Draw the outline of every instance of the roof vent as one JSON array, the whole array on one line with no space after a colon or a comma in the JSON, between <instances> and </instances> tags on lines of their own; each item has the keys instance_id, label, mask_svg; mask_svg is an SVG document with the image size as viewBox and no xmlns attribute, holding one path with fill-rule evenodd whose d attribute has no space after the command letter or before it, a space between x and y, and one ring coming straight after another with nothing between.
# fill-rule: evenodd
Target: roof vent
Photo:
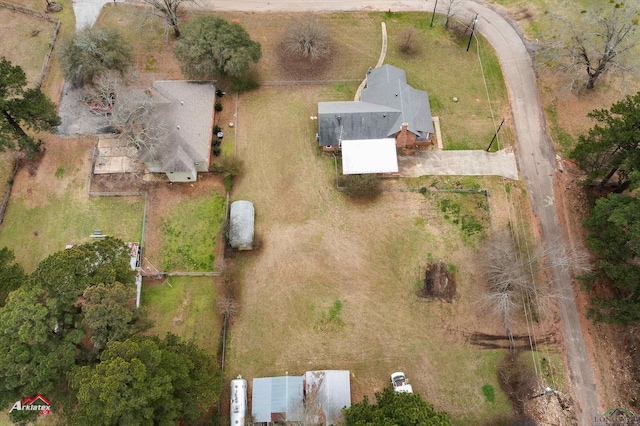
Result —
<instances>
[{"instance_id":1,"label":"roof vent","mask_svg":"<svg viewBox=\"0 0 640 426\"><path fill-rule=\"evenodd\" d=\"M177 125L176 127L177 129L181 129L180 125Z\"/></svg>"},{"instance_id":2,"label":"roof vent","mask_svg":"<svg viewBox=\"0 0 640 426\"><path fill-rule=\"evenodd\" d=\"M184 104L184 101L180 101L180 104L184 106L185 102Z\"/></svg>"},{"instance_id":3,"label":"roof vent","mask_svg":"<svg viewBox=\"0 0 640 426\"><path fill-rule=\"evenodd\" d=\"M395 93L396 98L398 95L398 93Z\"/></svg>"}]
</instances>

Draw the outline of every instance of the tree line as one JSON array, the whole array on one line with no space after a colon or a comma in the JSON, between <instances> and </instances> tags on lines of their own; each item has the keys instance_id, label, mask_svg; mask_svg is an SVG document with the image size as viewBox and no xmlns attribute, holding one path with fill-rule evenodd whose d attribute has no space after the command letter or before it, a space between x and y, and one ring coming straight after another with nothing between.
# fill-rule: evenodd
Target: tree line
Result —
<instances>
[{"instance_id":1,"label":"tree line","mask_svg":"<svg viewBox=\"0 0 640 426\"><path fill-rule=\"evenodd\" d=\"M221 374L215 358L201 349L192 341L184 341L171 333L164 337L138 335L152 325L144 309L135 307L135 272L130 267L129 248L115 238L106 238L54 253L42 261L31 274L26 274L7 247L0 250L0 348L0 407L6 407L26 397L41 394L51 399L52 407L68 424L97 424L101 425L194 423L205 418L218 400L221 390ZM15 411L10 414L11 420L18 423L34 420L38 411Z\"/></svg>"},{"instance_id":2,"label":"tree line","mask_svg":"<svg viewBox=\"0 0 640 426\"><path fill-rule=\"evenodd\" d=\"M588 231L587 244L596 258L596 271L582 276L583 281L590 285L600 283L609 288L612 295L608 297L600 296L594 298L589 313L594 319L614 323L640 323L640 201L637 190L640 185L640 92L613 104L609 110L594 110L588 116L597 122L586 134L579 137L578 142L570 155L587 174L586 182L594 201L584 227Z\"/></svg>"}]
</instances>

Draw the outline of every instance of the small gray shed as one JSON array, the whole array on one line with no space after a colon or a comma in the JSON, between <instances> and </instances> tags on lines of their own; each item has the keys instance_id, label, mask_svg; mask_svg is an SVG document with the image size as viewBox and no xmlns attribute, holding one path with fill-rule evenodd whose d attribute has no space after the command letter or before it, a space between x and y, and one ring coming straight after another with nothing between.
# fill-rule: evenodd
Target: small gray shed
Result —
<instances>
[{"instance_id":1,"label":"small gray shed","mask_svg":"<svg viewBox=\"0 0 640 426\"><path fill-rule=\"evenodd\" d=\"M252 250L254 237L254 222L255 210L252 202L243 200L232 202L230 210L230 217L228 237L231 247L240 250Z\"/></svg>"}]
</instances>

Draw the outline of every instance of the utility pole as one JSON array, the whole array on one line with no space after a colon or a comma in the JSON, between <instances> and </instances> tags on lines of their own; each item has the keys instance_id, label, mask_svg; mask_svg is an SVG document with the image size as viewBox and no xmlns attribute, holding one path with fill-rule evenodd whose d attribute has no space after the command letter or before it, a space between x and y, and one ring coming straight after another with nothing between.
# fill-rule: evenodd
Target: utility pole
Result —
<instances>
[{"instance_id":1,"label":"utility pole","mask_svg":"<svg viewBox=\"0 0 640 426\"><path fill-rule=\"evenodd\" d=\"M430 25L430 27L433 27L433 24L436 11L438 0L436 0L435 3L434 8Z\"/></svg>"},{"instance_id":2,"label":"utility pole","mask_svg":"<svg viewBox=\"0 0 640 426\"><path fill-rule=\"evenodd\" d=\"M472 27L471 32L466 51L468 52L469 50L473 35L474 35L475 27L478 19L478 14L476 14L474 19L472 23Z\"/></svg>"},{"instance_id":3,"label":"utility pole","mask_svg":"<svg viewBox=\"0 0 640 426\"><path fill-rule=\"evenodd\" d=\"M501 123L495 133L486 151L489 152L490 148L491 148L492 144L497 137L498 133L503 125L505 121L505 118L503 118Z\"/></svg>"}]
</instances>

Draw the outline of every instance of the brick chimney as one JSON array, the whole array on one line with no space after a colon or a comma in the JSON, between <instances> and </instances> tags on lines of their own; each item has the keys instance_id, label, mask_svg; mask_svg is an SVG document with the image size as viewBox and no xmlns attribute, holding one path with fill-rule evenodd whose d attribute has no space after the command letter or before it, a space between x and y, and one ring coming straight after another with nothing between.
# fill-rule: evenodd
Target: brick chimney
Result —
<instances>
[{"instance_id":1,"label":"brick chimney","mask_svg":"<svg viewBox=\"0 0 640 426\"><path fill-rule=\"evenodd\" d=\"M406 123L402 123L402 127L401 127L399 132L396 135L396 148L402 148L406 147L409 142L410 135L411 136L413 136L413 140L415 141L415 135L411 135L407 130L407 127L410 125Z\"/></svg>"}]
</instances>

